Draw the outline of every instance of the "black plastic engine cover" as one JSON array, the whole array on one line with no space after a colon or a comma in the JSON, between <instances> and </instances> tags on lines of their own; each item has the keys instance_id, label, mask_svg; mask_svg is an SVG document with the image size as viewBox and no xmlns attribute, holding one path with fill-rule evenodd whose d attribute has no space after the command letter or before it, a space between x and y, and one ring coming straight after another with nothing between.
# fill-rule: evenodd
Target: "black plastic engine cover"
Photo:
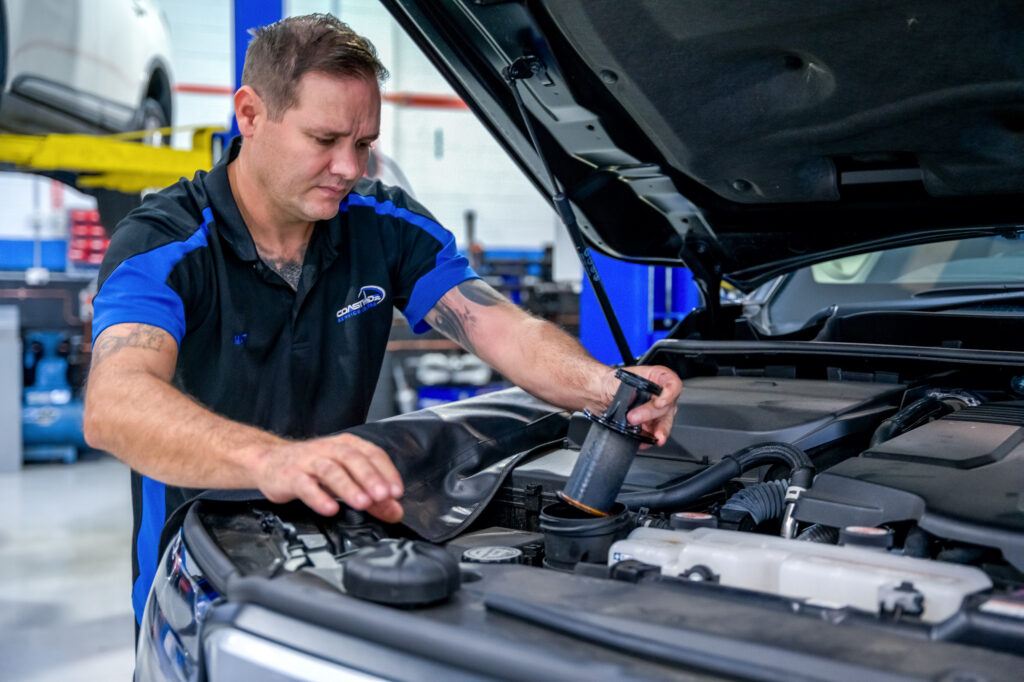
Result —
<instances>
[{"instance_id":1,"label":"black plastic engine cover","mask_svg":"<svg viewBox=\"0 0 1024 682\"><path fill-rule=\"evenodd\" d=\"M945 538L999 548L1010 563L1024 571L1024 428L1024 401L1011 401L966 408L882 443L859 456L836 465L816 478L813 487L802 496L794 515L798 520L835 526L874 525L915 519L923 529Z\"/></svg>"},{"instance_id":2,"label":"black plastic engine cover","mask_svg":"<svg viewBox=\"0 0 1024 682\"><path fill-rule=\"evenodd\" d=\"M879 422L896 411L906 387L900 384L847 381L826 381L789 378L717 376L686 378L678 403L678 410L668 442L662 447L645 451L649 454L664 452L696 461L706 458L712 462L746 447L763 442L788 442L807 450L822 447L851 434L873 431Z\"/></svg>"},{"instance_id":3,"label":"black plastic engine cover","mask_svg":"<svg viewBox=\"0 0 1024 682\"><path fill-rule=\"evenodd\" d=\"M628 473L623 490L629 492L659 487L688 476L727 455L749 446L766 442L790 442L806 450L824 447L852 434L861 434L864 444L880 421L895 412L905 390L901 384L842 381L822 381L782 378L720 376L686 378L670 436L665 445L641 451ZM568 477L578 455L575 449L559 449L518 466L511 477L513 486L522 489L531 484L542 485L545 490L560 489ZM569 427L568 441L578 449L592 424L580 415L574 415Z\"/></svg>"}]
</instances>

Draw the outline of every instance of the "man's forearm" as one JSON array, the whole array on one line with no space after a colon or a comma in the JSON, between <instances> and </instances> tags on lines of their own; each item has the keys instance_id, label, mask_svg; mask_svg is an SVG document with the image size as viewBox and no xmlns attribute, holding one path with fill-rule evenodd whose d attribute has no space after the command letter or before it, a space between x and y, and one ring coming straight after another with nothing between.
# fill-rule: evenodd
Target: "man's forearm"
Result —
<instances>
[{"instance_id":1,"label":"man's forearm","mask_svg":"<svg viewBox=\"0 0 1024 682\"><path fill-rule=\"evenodd\" d=\"M139 472L172 485L226 488L253 487L252 466L262 451L285 441L267 432L220 417L189 398L163 379L143 371L104 375L101 369L91 378L86 398L85 428L87 441L93 446L110 452Z\"/></svg>"},{"instance_id":2,"label":"man's forearm","mask_svg":"<svg viewBox=\"0 0 1024 682\"><path fill-rule=\"evenodd\" d=\"M597 361L574 339L550 323L530 317L519 311L521 317L508 326L509 334L480 339L481 357L530 393L553 404L574 410L585 408L601 413L608 405L621 385L611 368ZM627 417L630 424L640 427L659 444L664 444L669 437L682 385L678 376L668 368L660 366L635 366L628 369L662 387L662 392L644 404L631 409Z\"/></svg>"},{"instance_id":3,"label":"man's forearm","mask_svg":"<svg viewBox=\"0 0 1024 682\"><path fill-rule=\"evenodd\" d=\"M573 410L587 408L602 412L612 400L620 384L611 368L597 361L574 339L551 323L531 316L509 302L481 280L467 280L448 291L432 308L426 319L433 326L471 351L529 393L558 406ZM682 385L678 376L668 368L659 366L630 367L630 370L663 387L662 394L629 411L630 424L641 426L661 444L668 438Z\"/></svg>"},{"instance_id":4,"label":"man's forearm","mask_svg":"<svg viewBox=\"0 0 1024 682\"><path fill-rule=\"evenodd\" d=\"M606 407L617 386L611 369L593 358L577 340L549 322L523 314L522 319L504 329L505 333L496 335L494 342L481 344L487 348L482 358L524 390L552 404L572 410L587 408L600 410Z\"/></svg>"},{"instance_id":5,"label":"man's forearm","mask_svg":"<svg viewBox=\"0 0 1024 682\"><path fill-rule=\"evenodd\" d=\"M574 410L585 407L601 409L609 402L615 390L615 381L611 369L597 361L574 339L551 323L532 316L510 302L481 280L466 280L448 291L432 308L426 319L434 327L479 357L529 393L558 406Z\"/></svg>"},{"instance_id":6,"label":"man's forearm","mask_svg":"<svg viewBox=\"0 0 1024 682\"><path fill-rule=\"evenodd\" d=\"M338 499L392 524L401 519L403 511L397 500L403 495L402 478L386 452L371 443L345 433L302 441L286 440L268 432L218 416L179 391L171 383L176 367L177 347L168 331L141 323L121 323L106 328L95 341L86 400L84 427L87 443L107 450L142 474L168 484L197 488L257 488L272 502L284 503L298 498L321 514L331 516L339 511Z\"/></svg>"}]
</instances>

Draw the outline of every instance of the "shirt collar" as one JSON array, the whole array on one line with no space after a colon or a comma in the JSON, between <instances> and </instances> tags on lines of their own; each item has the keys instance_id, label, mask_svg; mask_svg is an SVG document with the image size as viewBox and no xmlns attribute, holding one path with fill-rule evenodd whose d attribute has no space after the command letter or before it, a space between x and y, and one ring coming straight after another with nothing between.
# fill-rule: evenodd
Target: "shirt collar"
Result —
<instances>
[{"instance_id":1,"label":"shirt collar","mask_svg":"<svg viewBox=\"0 0 1024 682\"><path fill-rule=\"evenodd\" d=\"M259 261L259 257L251 235L241 215L232 193L228 176L227 167L237 156L241 147L242 136L235 136L230 142L223 155L206 176L205 183L211 206L218 224L220 234L229 244L241 260L251 262Z\"/></svg>"}]
</instances>

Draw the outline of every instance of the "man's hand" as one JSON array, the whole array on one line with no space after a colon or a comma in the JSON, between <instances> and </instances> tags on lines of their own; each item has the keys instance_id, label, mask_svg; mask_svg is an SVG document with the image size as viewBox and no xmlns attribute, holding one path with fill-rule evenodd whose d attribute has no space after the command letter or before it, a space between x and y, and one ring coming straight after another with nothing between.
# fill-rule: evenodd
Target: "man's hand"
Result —
<instances>
[{"instance_id":1,"label":"man's hand","mask_svg":"<svg viewBox=\"0 0 1024 682\"><path fill-rule=\"evenodd\" d=\"M632 373L645 378L662 387L662 393L658 396L654 396L650 401L631 410L627 416L628 422L633 425L641 425L645 433L655 438L658 445L664 445L668 438L677 408L677 400L683 388L680 378L671 370L663 366L631 366L623 369ZM604 391L606 398L606 404L610 403L621 383L614 375L614 370L610 370L604 381Z\"/></svg>"},{"instance_id":2,"label":"man's hand","mask_svg":"<svg viewBox=\"0 0 1024 682\"><path fill-rule=\"evenodd\" d=\"M358 437L344 434L274 446L261 452L257 459L256 485L270 501L280 503L298 498L315 511L325 516L331 516L340 511L335 496L354 509L363 510L386 522L393 523L401 520L403 511L397 500L403 493L401 477L388 456L382 449Z\"/></svg>"}]
</instances>

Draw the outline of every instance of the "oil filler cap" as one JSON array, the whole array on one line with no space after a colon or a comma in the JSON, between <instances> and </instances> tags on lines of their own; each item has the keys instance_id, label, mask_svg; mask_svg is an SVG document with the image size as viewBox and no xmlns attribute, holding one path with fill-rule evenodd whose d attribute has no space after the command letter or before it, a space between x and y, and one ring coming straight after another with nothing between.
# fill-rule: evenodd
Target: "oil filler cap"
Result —
<instances>
[{"instance_id":1,"label":"oil filler cap","mask_svg":"<svg viewBox=\"0 0 1024 682\"><path fill-rule=\"evenodd\" d=\"M348 594L359 599L396 606L413 606L429 604L449 598L460 586L460 574L457 562L446 550L438 546L419 541L385 539L361 549L344 561L343 586Z\"/></svg>"},{"instance_id":2,"label":"oil filler cap","mask_svg":"<svg viewBox=\"0 0 1024 682\"><path fill-rule=\"evenodd\" d=\"M506 546L477 546L465 550L462 555L462 561L470 563L503 564L517 564L523 562L523 552L517 548Z\"/></svg>"},{"instance_id":3,"label":"oil filler cap","mask_svg":"<svg viewBox=\"0 0 1024 682\"><path fill-rule=\"evenodd\" d=\"M891 549L893 545L893 531L886 528L863 526L848 526L839 530L839 544L887 550Z\"/></svg>"},{"instance_id":4,"label":"oil filler cap","mask_svg":"<svg viewBox=\"0 0 1024 682\"><path fill-rule=\"evenodd\" d=\"M670 518L670 528L678 530L689 530L697 528L706 527L716 528L718 524L718 518L709 514L694 512L678 512L672 514Z\"/></svg>"}]
</instances>

